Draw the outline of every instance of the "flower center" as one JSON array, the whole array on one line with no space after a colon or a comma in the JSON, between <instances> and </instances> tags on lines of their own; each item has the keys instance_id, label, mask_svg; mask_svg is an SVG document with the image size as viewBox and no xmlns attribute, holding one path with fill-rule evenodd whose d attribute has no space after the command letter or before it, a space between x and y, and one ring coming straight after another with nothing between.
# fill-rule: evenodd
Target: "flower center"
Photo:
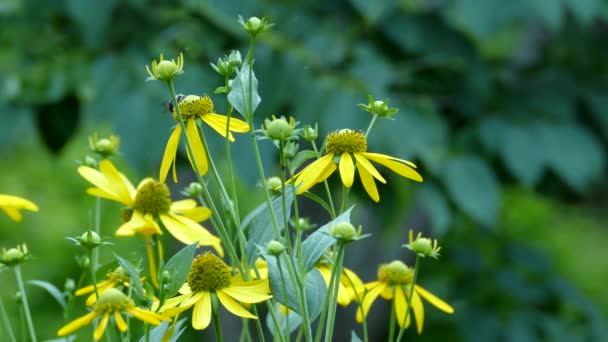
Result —
<instances>
[{"instance_id":1,"label":"flower center","mask_svg":"<svg viewBox=\"0 0 608 342\"><path fill-rule=\"evenodd\" d=\"M390 285L406 285L412 283L413 274L412 270L402 262L398 260L396 260L388 264L384 264L379 267L378 272L378 280L382 282L386 283Z\"/></svg>"},{"instance_id":2,"label":"flower center","mask_svg":"<svg viewBox=\"0 0 608 342\"><path fill-rule=\"evenodd\" d=\"M201 116L209 113L213 113L214 107L213 102L209 96L205 95L204 96L188 95L183 98L179 103L179 108L184 119L187 119L191 117ZM177 112L174 108L173 112L173 116L176 121L178 121L177 116Z\"/></svg>"},{"instance_id":3,"label":"flower center","mask_svg":"<svg viewBox=\"0 0 608 342\"><path fill-rule=\"evenodd\" d=\"M106 313L112 313L116 311L121 311L129 307L134 306L134 302L128 297L123 293L117 289L113 288L109 288L101 294L94 308L95 311L101 314Z\"/></svg>"},{"instance_id":4,"label":"flower center","mask_svg":"<svg viewBox=\"0 0 608 342\"><path fill-rule=\"evenodd\" d=\"M149 178L142 181L138 187L134 202L133 209L143 212L145 214L151 214L155 216L168 213L171 206L171 201L169 189L165 184Z\"/></svg>"},{"instance_id":5,"label":"flower center","mask_svg":"<svg viewBox=\"0 0 608 342\"><path fill-rule=\"evenodd\" d=\"M348 153L365 152L367 149L367 143L365 135L362 131L357 132L349 129L343 129L339 131L330 133L327 138L326 151L333 154L338 155L348 152Z\"/></svg>"},{"instance_id":6,"label":"flower center","mask_svg":"<svg viewBox=\"0 0 608 342\"><path fill-rule=\"evenodd\" d=\"M217 256L210 252L205 252L205 253L198 255L193 262L190 272L188 275L187 282L193 293L205 291L207 292L216 291L229 286L231 282L231 269Z\"/></svg>"},{"instance_id":7,"label":"flower center","mask_svg":"<svg viewBox=\"0 0 608 342\"><path fill-rule=\"evenodd\" d=\"M108 281L109 280L113 281L118 284L122 284L128 281L129 281L129 277L121 266L120 266L115 269L107 274Z\"/></svg>"}]
</instances>

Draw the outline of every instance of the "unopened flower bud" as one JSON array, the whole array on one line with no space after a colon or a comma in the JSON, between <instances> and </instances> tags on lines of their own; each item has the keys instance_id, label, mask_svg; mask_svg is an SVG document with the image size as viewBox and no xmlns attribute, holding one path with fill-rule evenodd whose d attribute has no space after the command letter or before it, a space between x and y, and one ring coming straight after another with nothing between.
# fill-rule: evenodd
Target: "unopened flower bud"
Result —
<instances>
[{"instance_id":1,"label":"unopened flower bud","mask_svg":"<svg viewBox=\"0 0 608 342\"><path fill-rule=\"evenodd\" d=\"M241 53L237 50L232 50L228 57L228 61L231 66L236 67L240 66L242 64L242 60Z\"/></svg>"},{"instance_id":2,"label":"unopened flower bud","mask_svg":"<svg viewBox=\"0 0 608 342\"><path fill-rule=\"evenodd\" d=\"M311 142L317 139L318 135L318 124L315 124L315 125L314 129L312 126L308 125L305 126L302 132L304 139L310 142Z\"/></svg>"},{"instance_id":3,"label":"unopened flower bud","mask_svg":"<svg viewBox=\"0 0 608 342\"><path fill-rule=\"evenodd\" d=\"M282 183L281 179L279 177L275 176L271 177L269 177L265 182L265 186L270 192L274 192L279 188L281 187Z\"/></svg>"},{"instance_id":4,"label":"unopened flower bud","mask_svg":"<svg viewBox=\"0 0 608 342\"><path fill-rule=\"evenodd\" d=\"M394 114L398 112L398 108L388 108L389 103L388 100L384 101L376 100L370 95L368 98L368 105L362 104L357 105L365 111L369 112L371 114L376 115L380 117L390 117L394 115Z\"/></svg>"},{"instance_id":5,"label":"unopened flower bud","mask_svg":"<svg viewBox=\"0 0 608 342\"><path fill-rule=\"evenodd\" d=\"M299 145L295 142L294 141L290 141L285 144L285 145L283 149L283 154L286 159L290 159L294 158L297 154L299 149Z\"/></svg>"},{"instance_id":6,"label":"unopened flower bud","mask_svg":"<svg viewBox=\"0 0 608 342\"><path fill-rule=\"evenodd\" d=\"M100 245L101 243L101 239L99 235L95 232L93 231L89 231L84 233L80 236L80 242L82 246L90 248L94 248Z\"/></svg>"},{"instance_id":7,"label":"unopened flower bud","mask_svg":"<svg viewBox=\"0 0 608 342\"><path fill-rule=\"evenodd\" d=\"M148 79L149 80L171 81L178 75L183 73L183 54L180 53L177 59L177 62L173 60L164 60L162 53L158 63L156 60L152 61L151 66L146 66L147 71L150 76Z\"/></svg>"},{"instance_id":8,"label":"unopened flower bud","mask_svg":"<svg viewBox=\"0 0 608 342\"><path fill-rule=\"evenodd\" d=\"M196 182L192 182L184 189L183 194L184 194L190 197L197 197L203 193L203 187L200 183Z\"/></svg>"},{"instance_id":9,"label":"unopened flower bud","mask_svg":"<svg viewBox=\"0 0 608 342\"><path fill-rule=\"evenodd\" d=\"M168 271L166 270L162 272L161 276L161 280L163 284L167 284L171 282L172 277L171 273Z\"/></svg>"},{"instance_id":10,"label":"unopened flower bud","mask_svg":"<svg viewBox=\"0 0 608 342\"><path fill-rule=\"evenodd\" d=\"M265 128L264 132L267 137L274 140L286 140L292 136L295 125L295 120L294 122L292 117L289 123L284 117L277 118L273 116L273 120L265 119Z\"/></svg>"},{"instance_id":11,"label":"unopened flower bud","mask_svg":"<svg viewBox=\"0 0 608 342\"><path fill-rule=\"evenodd\" d=\"M271 240L267 245L267 249L268 253L277 256L281 254L286 248L281 242L275 240Z\"/></svg>"},{"instance_id":12,"label":"unopened flower bud","mask_svg":"<svg viewBox=\"0 0 608 342\"><path fill-rule=\"evenodd\" d=\"M351 223L347 222L339 222L329 230L330 234L337 239L344 240L348 241L353 239L358 236L357 231Z\"/></svg>"},{"instance_id":13,"label":"unopened flower bud","mask_svg":"<svg viewBox=\"0 0 608 342\"><path fill-rule=\"evenodd\" d=\"M239 22L244 29L253 37L257 36L258 34L268 30L275 24L269 24L263 16L263 18L251 17L245 22L242 17L239 17Z\"/></svg>"}]
</instances>

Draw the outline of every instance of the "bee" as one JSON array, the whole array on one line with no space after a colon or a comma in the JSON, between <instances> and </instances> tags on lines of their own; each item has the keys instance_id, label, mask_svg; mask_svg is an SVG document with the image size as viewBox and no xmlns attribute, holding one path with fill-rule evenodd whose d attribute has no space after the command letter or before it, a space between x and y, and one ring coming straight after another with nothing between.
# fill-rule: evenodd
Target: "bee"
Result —
<instances>
[{"instance_id":1,"label":"bee","mask_svg":"<svg viewBox=\"0 0 608 342\"><path fill-rule=\"evenodd\" d=\"M166 109L167 109L169 113L173 113L174 109L174 104L172 99L171 99L166 102ZM176 98L178 104L182 102L186 97L187 96L182 94L178 94L177 93Z\"/></svg>"}]
</instances>

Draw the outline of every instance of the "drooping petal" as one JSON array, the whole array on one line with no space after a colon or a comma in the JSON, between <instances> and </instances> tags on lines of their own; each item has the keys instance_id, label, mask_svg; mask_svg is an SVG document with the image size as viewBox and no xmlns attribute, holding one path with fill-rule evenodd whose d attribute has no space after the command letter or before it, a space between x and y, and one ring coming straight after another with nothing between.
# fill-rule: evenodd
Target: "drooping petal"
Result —
<instances>
[{"instance_id":1,"label":"drooping petal","mask_svg":"<svg viewBox=\"0 0 608 342\"><path fill-rule=\"evenodd\" d=\"M221 246L221 240L217 237L213 235L199 224L185 217L171 214L160 215L161 221L170 233L172 235L178 240L187 245L191 244L198 241L199 245L208 246L212 246L217 251L220 256L223 256L223 250Z\"/></svg>"},{"instance_id":2,"label":"drooping petal","mask_svg":"<svg viewBox=\"0 0 608 342\"><path fill-rule=\"evenodd\" d=\"M226 138L227 116L217 114L213 113L210 113L200 116L202 120L206 123L219 134L225 138ZM249 125L245 122L232 117L229 124L229 131L243 133L250 131ZM232 134L230 132L228 138L232 143L235 140Z\"/></svg>"},{"instance_id":3,"label":"drooping petal","mask_svg":"<svg viewBox=\"0 0 608 342\"><path fill-rule=\"evenodd\" d=\"M173 166L173 179L176 184L177 182L177 176L175 170L175 163L176 155L180 139L182 129L180 125L177 125L174 129L169 138L166 146L161 164L160 170L159 179L161 183L165 183L166 178L170 168Z\"/></svg>"},{"instance_id":4,"label":"drooping petal","mask_svg":"<svg viewBox=\"0 0 608 342\"><path fill-rule=\"evenodd\" d=\"M387 287L387 284L382 282L376 281L364 285L368 290L364 297L361 305L365 316L367 316L368 313L372 304L383 290ZM357 310L357 314L356 318L358 322L362 322L363 318L361 314L361 310Z\"/></svg>"},{"instance_id":5,"label":"drooping petal","mask_svg":"<svg viewBox=\"0 0 608 342\"><path fill-rule=\"evenodd\" d=\"M223 292L223 290L217 290L216 294L219 300L223 305L226 309L235 315L242 317L253 319L257 319L257 317L249 312L244 308L236 301L228 295Z\"/></svg>"},{"instance_id":6,"label":"drooping petal","mask_svg":"<svg viewBox=\"0 0 608 342\"><path fill-rule=\"evenodd\" d=\"M363 283L359 277L351 270L347 268L344 268L341 280L350 296L352 300L359 302L363 299L364 292L359 292L359 290L363 285Z\"/></svg>"},{"instance_id":7,"label":"drooping petal","mask_svg":"<svg viewBox=\"0 0 608 342\"><path fill-rule=\"evenodd\" d=\"M116 169L111 162L107 160L103 160L100 164L100 168L101 172L92 168L85 166L78 167L78 171L82 177L97 187L98 188L93 188L87 189L87 193L100 197L116 201L127 206L132 206L134 200L134 196L132 192L133 187L126 177L116 170Z\"/></svg>"},{"instance_id":8,"label":"drooping petal","mask_svg":"<svg viewBox=\"0 0 608 342\"><path fill-rule=\"evenodd\" d=\"M359 162L357 162L358 168L358 172L360 176L362 184L363 184L364 188L368 194L375 202L379 202L380 198L378 192L374 179L370 173L368 172L366 168L362 166Z\"/></svg>"},{"instance_id":9,"label":"drooping petal","mask_svg":"<svg viewBox=\"0 0 608 342\"><path fill-rule=\"evenodd\" d=\"M127 325L119 311L115 311L114 314L114 318L117 326L121 332L126 332L127 330Z\"/></svg>"},{"instance_id":10,"label":"drooping petal","mask_svg":"<svg viewBox=\"0 0 608 342\"><path fill-rule=\"evenodd\" d=\"M124 310L134 317L144 322L155 325L159 325L161 320L169 321L167 318L156 313L141 309L137 307L131 307Z\"/></svg>"},{"instance_id":11,"label":"drooping petal","mask_svg":"<svg viewBox=\"0 0 608 342\"><path fill-rule=\"evenodd\" d=\"M427 291L423 288L421 286L415 285L415 292L416 292L434 306L440 310L450 314L454 313L454 309L448 304L434 295Z\"/></svg>"},{"instance_id":12,"label":"drooping petal","mask_svg":"<svg viewBox=\"0 0 608 342\"><path fill-rule=\"evenodd\" d=\"M422 332L424 320L424 309L423 304L419 296L416 291L414 291L411 300L411 307L413 311L415 317L417 328L418 335Z\"/></svg>"},{"instance_id":13,"label":"drooping petal","mask_svg":"<svg viewBox=\"0 0 608 342\"><path fill-rule=\"evenodd\" d=\"M125 175L119 172L113 164L108 160L104 160L100 162L99 167L101 172L107 180L110 185L114 188L122 203L128 206L132 206L134 201L135 193L135 188Z\"/></svg>"},{"instance_id":14,"label":"drooping petal","mask_svg":"<svg viewBox=\"0 0 608 342\"><path fill-rule=\"evenodd\" d=\"M346 152L341 155L339 166L339 172L343 183L346 187L350 188L353 183L355 170L352 158L350 153Z\"/></svg>"},{"instance_id":15,"label":"drooping petal","mask_svg":"<svg viewBox=\"0 0 608 342\"><path fill-rule=\"evenodd\" d=\"M328 154L313 162L304 168L297 177L294 182L295 186L299 186L297 194L301 194L309 189L317 183L326 179L336 168L335 164L333 160L334 154Z\"/></svg>"},{"instance_id":16,"label":"drooping petal","mask_svg":"<svg viewBox=\"0 0 608 342\"><path fill-rule=\"evenodd\" d=\"M394 299L395 310L397 321L400 326L404 326L406 314L407 304L407 299L406 295L402 286L395 286Z\"/></svg>"},{"instance_id":17,"label":"drooping petal","mask_svg":"<svg viewBox=\"0 0 608 342\"><path fill-rule=\"evenodd\" d=\"M178 201L173 203L171 207L171 212L175 214L182 214L187 217L196 222L200 222L208 219L212 214L211 209L204 207L197 207L195 201L189 199Z\"/></svg>"},{"instance_id":18,"label":"drooping petal","mask_svg":"<svg viewBox=\"0 0 608 342\"><path fill-rule=\"evenodd\" d=\"M94 338L96 341L100 340L104 333L109 319L110 315L107 311L102 317L103 318L99 321L97 326L94 332Z\"/></svg>"},{"instance_id":19,"label":"drooping petal","mask_svg":"<svg viewBox=\"0 0 608 342\"><path fill-rule=\"evenodd\" d=\"M201 298L194 306L192 318L192 325L194 329L201 330L207 328L210 323L212 311L211 300L211 294L208 292L202 292Z\"/></svg>"},{"instance_id":20,"label":"drooping petal","mask_svg":"<svg viewBox=\"0 0 608 342\"><path fill-rule=\"evenodd\" d=\"M354 153L357 163L358 167L364 167L374 178L378 179L381 183L386 183L386 180L384 179L373 165L373 164L359 153Z\"/></svg>"},{"instance_id":21,"label":"drooping petal","mask_svg":"<svg viewBox=\"0 0 608 342\"><path fill-rule=\"evenodd\" d=\"M239 301L245 303L256 303L261 302L272 297L268 293L267 283L266 280L249 280L251 281L233 283L228 287L222 289L226 294Z\"/></svg>"},{"instance_id":22,"label":"drooping petal","mask_svg":"<svg viewBox=\"0 0 608 342\"><path fill-rule=\"evenodd\" d=\"M395 172L402 176L413 180L419 182L423 181L422 177L411 167L415 167L414 164L405 160L394 158L386 155L374 153L363 152L362 155L368 159L385 166Z\"/></svg>"},{"instance_id":23,"label":"drooping petal","mask_svg":"<svg viewBox=\"0 0 608 342\"><path fill-rule=\"evenodd\" d=\"M39 210L38 206L32 202L26 199L15 196L9 195L4 195L0 194L0 206L7 215L13 220L18 222L22 220L22 215L19 210L23 209L35 212Z\"/></svg>"},{"instance_id":24,"label":"drooping petal","mask_svg":"<svg viewBox=\"0 0 608 342\"><path fill-rule=\"evenodd\" d=\"M61 337L68 335L77 330L81 328L90 324L99 314L95 311L91 311L85 315L78 318L72 321L64 326L58 331L57 335Z\"/></svg>"},{"instance_id":25,"label":"drooping petal","mask_svg":"<svg viewBox=\"0 0 608 342\"><path fill-rule=\"evenodd\" d=\"M187 124L187 131L186 136L190 143L193 151L194 156L194 160L193 162L192 156L188 155L192 167L196 172L196 168L197 165L199 171L201 175L205 175L208 170L208 165L204 146L199 135L198 129L199 129L195 122L194 118L189 118ZM195 160L196 165L194 163Z\"/></svg>"}]
</instances>

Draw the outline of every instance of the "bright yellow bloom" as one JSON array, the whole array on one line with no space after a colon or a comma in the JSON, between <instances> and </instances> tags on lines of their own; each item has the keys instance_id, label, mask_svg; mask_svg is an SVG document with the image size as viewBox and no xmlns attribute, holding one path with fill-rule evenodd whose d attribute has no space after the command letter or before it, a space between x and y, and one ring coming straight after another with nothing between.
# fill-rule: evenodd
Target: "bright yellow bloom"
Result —
<instances>
[{"instance_id":1,"label":"bright yellow bloom","mask_svg":"<svg viewBox=\"0 0 608 342\"><path fill-rule=\"evenodd\" d=\"M224 255L220 239L209 232L197 222L204 221L211 215L211 211L205 207L199 207L194 200L189 199L171 202L170 193L166 185L149 178L143 180L136 190L128 179L114 167L110 161L104 159L100 164L100 171L84 166L78 168L79 173L88 181L97 187L86 189L89 194L118 202L126 206L121 213L123 222L114 235L126 237L134 236L137 232L146 238L162 232L156 220L158 219L174 238L188 245L198 241L199 245L212 246L219 254Z\"/></svg>"},{"instance_id":2,"label":"bright yellow bloom","mask_svg":"<svg viewBox=\"0 0 608 342\"><path fill-rule=\"evenodd\" d=\"M23 209L35 212L39 210L38 206L32 202L26 199L20 197L2 194L0 194L0 208L13 220L18 222L22 220L22 215L19 210Z\"/></svg>"},{"instance_id":3,"label":"bright yellow bloom","mask_svg":"<svg viewBox=\"0 0 608 342\"><path fill-rule=\"evenodd\" d=\"M209 96L201 96L191 95L185 96L181 95L178 103L186 128L186 137L192 147L194 156L187 155L194 170L195 168L194 160L202 176L207 173L208 167L205 151L205 147L199 135L199 128L196 123L196 119L199 118L222 136L229 139L232 143L235 139L231 133L226 136L226 127L228 123L228 117L213 113L214 105ZM177 183L177 178L175 166L176 154L182 131L182 127L178 123L175 127L168 140L161 165L159 180L164 183L171 166L173 170L173 180ZM245 122L234 118L230 118L229 127L229 131L242 133L250 131L249 125ZM178 122L176 106L173 104L173 117Z\"/></svg>"},{"instance_id":4,"label":"bright yellow bloom","mask_svg":"<svg viewBox=\"0 0 608 342\"><path fill-rule=\"evenodd\" d=\"M396 260L388 264L381 265L378 270L378 280L365 284L356 291L363 294L366 289L362 303L363 313L366 317L372 304L379 295L388 300L393 300L397 319L400 326L409 327L411 314L405 321L408 298L412 283L413 271L400 261ZM411 300L411 308L416 321L418 334L422 332L424 319L424 309L421 297L425 299L440 310L450 314L454 313L454 309L448 304L424 289L420 286L414 284L414 289ZM361 310L357 309L357 322L362 322L362 317Z\"/></svg>"},{"instance_id":5,"label":"bright yellow bloom","mask_svg":"<svg viewBox=\"0 0 608 342\"><path fill-rule=\"evenodd\" d=\"M355 294L355 290L363 285L363 284L359 277L351 270L344 267L341 274L337 301L341 306L345 307L349 305L352 301L357 299ZM332 265L325 263L318 263L315 267L321 274L327 286L329 286L331 279Z\"/></svg>"},{"instance_id":6,"label":"bright yellow bloom","mask_svg":"<svg viewBox=\"0 0 608 342\"><path fill-rule=\"evenodd\" d=\"M336 132L330 133L327 138L326 154L307 166L294 176L294 183L298 188L297 195L305 192L316 184L325 180L338 168L344 186L350 188L354 182L355 166L358 171L362 183L366 191L373 200L378 202L380 198L375 183L374 178L383 183L387 183L370 161L383 165L404 177L409 178L415 181L422 182L422 177L412 168L416 168L415 164L405 160L382 154L367 152L367 141L363 132L358 132L348 129L343 129Z\"/></svg>"},{"instance_id":7,"label":"bright yellow bloom","mask_svg":"<svg viewBox=\"0 0 608 342\"><path fill-rule=\"evenodd\" d=\"M99 295L102 295L106 290L117 287L122 286L129 287L130 285L129 281L130 279L128 275L124 272L123 268L119 266L112 271L107 273L107 279L99 282L96 284ZM96 300L96 296L94 292L95 288L92 284L79 289L75 293L76 296L83 296L81 295L91 294L86 301L86 305L90 306L94 304Z\"/></svg>"},{"instance_id":8,"label":"bright yellow bloom","mask_svg":"<svg viewBox=\"0 0 608 342\"><path fill-rule=\"evenodd\" d=\"M231 277L232 269L216 256L209 251L196 257L193 263L187 281L180 290L180 295L166 301L160 312L167 316L173 316L193 307L192 322L193 329L202 330L207 328L210 322L212 313L212 296L216 296L226 309L238 316L251 319L257 319L257 317L244 308L239 302L250 304L264 301L270 298L266 279L245 281L240 275Z\"/></svg>"},{"instance_id":9,"label":"bright yellow bloom","mask_svg":"<svg viewBox=\"0 0 608 342\"><path fill-rule=\"evenodd\" d=\"M159 314L137 307L132 300L120 291L114 288L110 288L100 295L99 301L93 306L93 310L87 314L74 320L63 327L57 333L59 337L66 336L79 329L92 323L97 317L101 317L97 324L93 337L97 341L102 338L111 315L114 317L114 321L121 332L126 332L128 327L121 313L126 313L135 318L152 325L159 325L161 320L169 321L168 319Z\"/></svg>"}]
</instances>

